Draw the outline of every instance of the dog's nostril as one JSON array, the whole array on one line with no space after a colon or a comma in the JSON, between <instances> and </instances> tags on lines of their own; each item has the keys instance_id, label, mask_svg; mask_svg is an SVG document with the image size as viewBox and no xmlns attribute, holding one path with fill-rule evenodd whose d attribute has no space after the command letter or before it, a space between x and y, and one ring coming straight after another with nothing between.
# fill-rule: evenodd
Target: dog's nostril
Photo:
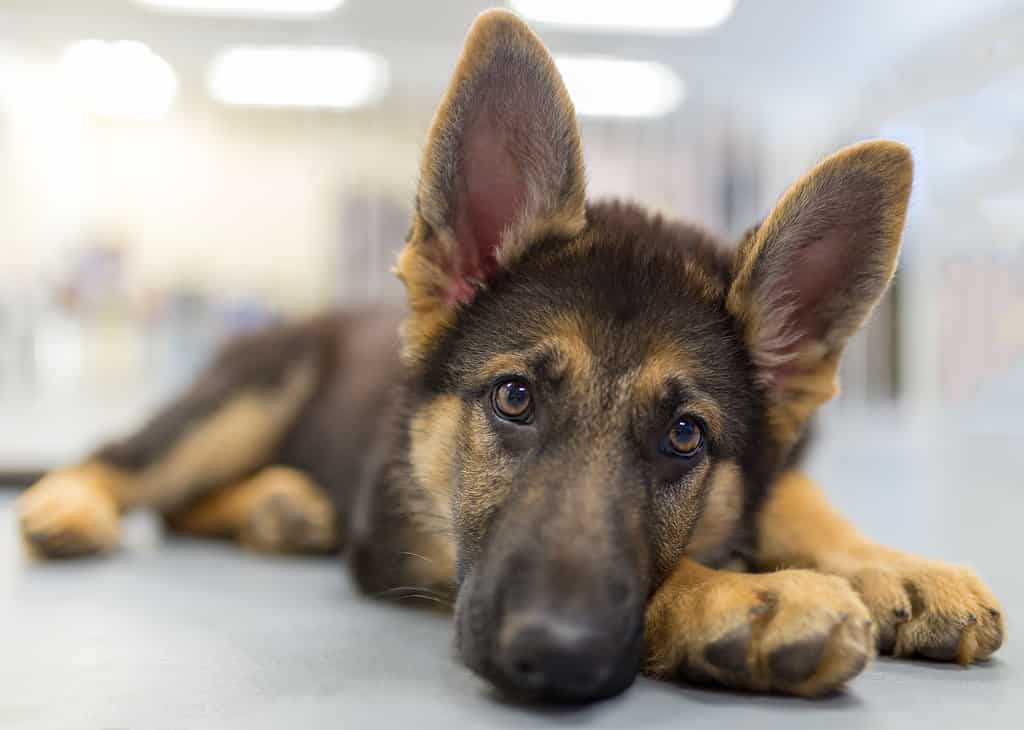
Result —
<instances>
[{"instance_id":1,"label":"dog's nostril","mask_svg":"<svg viewBox=\"0 0 1024 730\"><path fill-rule=\"evenodd\" d=\"M521 658L517 659L513 658L508 664L511 670L511 678L520 690L531 692L535 692L539 691L544 687L545 681L544 673L540 670L539 666L534 660L526 658Z\"/></svg>"},{"instance_id":2,"label":"dog's nostril","mask_svg":"<svg viewBox=\"0 0 1024 730\"><path fill-rule=\"evenodd\" d=\"M502 668L510 689L532 693L541 693L551 698L580 699L590 696L604 680L610 670L613 657L601 635L583 626L550 618L533 617L528 619L513 618L511 624L506 627L498 647L497 662Z\"/></svg>"},{"instance_id":3,"label":"dog's nostril","mask_svg":"<svg viewBox=\"0 0 1024 730\"><path fill-rule=\"evenodd\" d=\"M515 672L521 677L529 679L536 677L537 673L534 666L531 662L521 660L515 663Z\"/></svg>"}]
</instances>

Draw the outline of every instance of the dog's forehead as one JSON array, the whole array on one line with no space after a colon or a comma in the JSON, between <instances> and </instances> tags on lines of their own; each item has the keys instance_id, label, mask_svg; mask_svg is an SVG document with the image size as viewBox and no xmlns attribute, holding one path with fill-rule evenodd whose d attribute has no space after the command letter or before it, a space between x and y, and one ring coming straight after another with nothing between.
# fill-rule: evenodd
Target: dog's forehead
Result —
<instances>
[{"instance_id":1,"label":"dog's forehead","mask_svg":"<svg viewBox=\"0 0 1024 730\"><path fill-rule=\"evenodd\" d=\"M745 358L735 324L724 306L731 275L731 255L697 228L669 224L630 206L609 205L590 208L588 229L573 240L543 242L463 312L448 341L437 348L433 362L449 374L449 387L482 386L491 378L519 374L530 377L569 377L591 392L618 393L649 402L669 395L673 385L684 384L718 399L742 380Z\"/></svg>"},{"instance_id":2,"label":"dog's forehead","mask_svg":"<svg viewBox=\"0 0 1024 730\"><path fill-rule=\"evenodd\" d=\"M713 326L680 335L671 325L671 319L661 322L612 320L599 310L549 311L538 309L529 313L530 331L522 331L514 346L498 344L479 361L478 371L484 380L493 380L503 376L516 375L568 383L570 391L594 392L599 383L601 392L620 396L625 400L657 401L683 390L689 392L700 389L715 355L714 342L704 342L728 332L716 332Z\"/></svg>"},{"instance_id":3,"label":"dog's forehead","mask_svg":"<svg viewBox=\"0 0 1024 730\"><path fill-rule=\"evenodd\" d=\"M568 363L582 366L587 355L606 373L629 372L637 376L645 363L668 374L692 373L702 361L722 356L735 344L734 325L724 306L729 282L728 258L696 229L670 226L636 213L638 219L623 223L624 213L598 216L585 233L567 244L553 247L510 275L506 290L495 292L499 303L492 313L503 319L516 318L518 333L541 349L557 349Z\"/></svg>"},{"instance_id":4,"label":"dog's forehead","mask_svg":"<svg viewBox=\"0 0 1024 730\"><path fill-rule=\"evenodd\" d=\"M674 385L697 386L736 360L737 346L733 325L723 311L720 301L706 296L703 289L693 286L684 266L658 266L644 261L631 268L628 261L611 266L587 256L572 256L540 266L488 296L466 331L470 355L466 364L485 379L515 374L569 381L579 385L600 383L649 401L662 396Z\"/></svg>"}]
</instances>

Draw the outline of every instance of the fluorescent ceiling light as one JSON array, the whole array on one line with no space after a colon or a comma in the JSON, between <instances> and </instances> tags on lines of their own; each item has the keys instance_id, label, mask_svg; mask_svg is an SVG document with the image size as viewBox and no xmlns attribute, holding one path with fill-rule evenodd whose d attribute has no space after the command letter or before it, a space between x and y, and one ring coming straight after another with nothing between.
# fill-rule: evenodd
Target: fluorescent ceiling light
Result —
<instances>
[{"instance_id":1,"label":"fluorescent ceiling light","mask_svg":"<svg viewBox=\"0 0 1024 730\"><path fill-rule=\"evenodd\" d=\"M383 96L389 84L389 68L384 59L361 50L341 47L238 47L221 52L212 62L207 79L208 90L214 99L229 105L339 109L352 108L370 104Z\"/></svg>"},{"instance_id":2,"label":"fluorescent ceiling light","mask_svg":"<svg viewBox=\"0 0 1024 730\"><path fill-rule=\"evenodd\" d=\"M681 80L670 68L658 63L595 57L558 56L555 60L577 112L580 116L656 117L668 114L680 104L684 97L684 87Z\"/></svg>"},{"instance_id":3,"label":"fluorescent ceiling light","mask_svg":"<svg viewBox=\"0 0 1024 730\"><path fill-rule=\"evenodd\" d=\"M141 4L162 11L180 13L210 15L237 15L260 16L284 18L289 17L308 17L330 13L342 5L345 0L135 0Z\"/></svg>"},{"instance_id":4,"label":"fluorescent ceiling light","mask_svg":"<svg viewBox=\"0 0 1024 730\"><path fill-rule=\"evenodd\" d=\"M723 23L734 10L736 0L511 0L511 6L528 19L539 22L606 31L627 30L657 33L706 30Z\"/></svg>"},{"instance_id":5,"label":"fluorescent ceiling light","mask_svg":"<svg viewBox=\"0 0 1024 730\"><path fill-rule=\"evenodd\" d=\"M63 55L60 67L60 74L68 93L92 115L114 119L155 120L165 115L173 103L178 87L176 76L169 63L143 43L134 41L107 42L99 40L82 40L71 44Z\"/></svg>"}]
</instances>

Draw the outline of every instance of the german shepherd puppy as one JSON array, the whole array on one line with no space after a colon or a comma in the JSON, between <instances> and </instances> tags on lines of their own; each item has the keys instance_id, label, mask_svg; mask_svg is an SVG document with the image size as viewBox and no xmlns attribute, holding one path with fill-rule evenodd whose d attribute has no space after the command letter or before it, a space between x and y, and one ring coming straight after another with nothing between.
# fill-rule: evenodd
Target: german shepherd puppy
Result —
<instances>
[{"instance_id":1,"label":"german shepherd puppy","mask_svg":"<svg viewBox=\"0 0 1024 730\"><path fill-rule=\"evenodd\" d=\"M624 203L587 204L577 123L564 85L540 40L512 14L493 10L477 19L429 134L411 231L396 268L408 292L408 315L377 310L333 314L234 341L190 390L135 435L99 450L88 461L43 477L20 501L20 526L27 545L38 556L56 558L110 551L118 541L119 513L137 506L156 508L184 534L227 537L271 553L345 550L356 583L371 596L426 595L454 601L456 645L467 666L516 696L588 701L622 692L641 669L657 677L808 696L831 692L862 670L876 651L971 664L997 651L1006 631L998 601L971 571L873 544L846 521L796 465L812 413L835 393L838 362L846 342L869 315L894 273L912 177L911 154L899 143L861 143L827 158L789 189L772 212L731 251L697 226L667 221Z\"/></svg>"}]
</instances>

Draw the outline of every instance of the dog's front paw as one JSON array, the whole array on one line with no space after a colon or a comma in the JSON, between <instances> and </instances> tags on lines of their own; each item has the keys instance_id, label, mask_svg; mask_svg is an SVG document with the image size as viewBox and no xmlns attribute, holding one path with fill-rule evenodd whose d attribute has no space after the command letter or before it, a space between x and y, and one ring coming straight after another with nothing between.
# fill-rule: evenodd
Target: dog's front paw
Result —
<instances>
[{"instance_id":1,"label":"dog's front paw","mask_svg":"<svg viewBox=\"0 0 1024 730\"><path fill-rule=\"evenodd\" d=\"M647 636L649 650L648 671L660 677L674 676L701 683L713 682L736 688L811 696L832 692L861 671L873 655L875 640L873 625L868 610L846 580L808 571L788 570L770 574L754 575L709 571L712 577L698 583L680 581L677 586L668 585L654 597L648 613Z\"/></svg>"},{"instance_id":2,"label":"dog's front paw","mask_svg":"<svg viewBox=\"0 0 1024 730\"><path fill-rule=\"evenodd\" d=\"M986 659L1000 647L1005 635L1005 621L1000 604L984 583L968 568L901 554L881 556L878 561L855 566L844 571L870 610L878 627L878 647L880 652L902 656L919 656L942 661L957 661L964 665Z\"/></svg>"},{"instance_id":3,"label":"dog's front paw","mask_svg":"<svg viewBox=\"0 0 1024 730\"><path fill-rule=\"evenodd\" d=\"M38 482L19 498L17 507L21 533L28 550L36 556L46 558L64 558L106 552L114 548L119 541L119 515L116 500L108 489L86 471L68 470L51 473Z\"/></svg>"}]
</instances>

